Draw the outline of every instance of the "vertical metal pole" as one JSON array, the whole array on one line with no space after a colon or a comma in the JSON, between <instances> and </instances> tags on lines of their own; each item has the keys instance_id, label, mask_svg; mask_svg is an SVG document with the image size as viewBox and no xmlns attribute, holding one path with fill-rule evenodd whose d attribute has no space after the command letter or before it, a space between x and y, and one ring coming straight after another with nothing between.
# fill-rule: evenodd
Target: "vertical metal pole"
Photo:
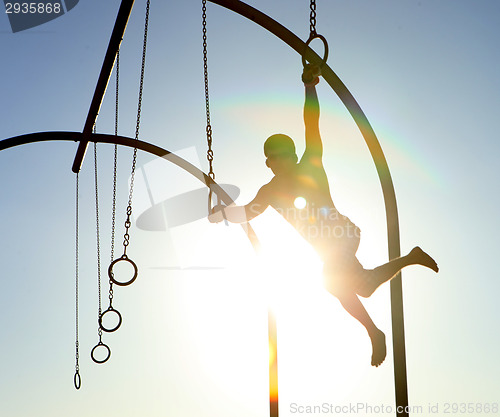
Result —
<instances>
[{"instance_id":1,"label":"vertical metal pole","mask_svg":"<svg viewBox=\"0 0 500 417\"><path fill-rule=\"evenodd\" d=\"M277 343L277 329L276 320L269 307L268 314L268 324L269 346L270 351L269 372L269 395L270 413L270 417L279 417L278 396L278 366Z\"/></svg>"},{"instance_id":2,"label":"vertical metal pole","mask_svg":"<svg viewBox=\"0 0 500 417\"><path fill-rule=\"evenodd\" d=\"M408 417L408 401L407 380L405 346L404 325L401 278L397 277L391 281L391 309L392 321L393 343L394 376L395 380L395 393L397 409L396 414L399 417Z\"/></svg>"},{"instance_id":3,"label":"vertical metal pole","mask_svg":"<svg viewBox=\"0 0 500 417\"><path fill-rule=\"evenodd\" d=\"M122 0L111 36L93 97L83 131L84 138L79 144L72 168L72 172L79 173L87 148L92 130L98 115L99 111L114 65L116 54L119 48L124 35L130 14L134 4L134 0Z\"/></svg>"},{"instance_id":4,"label":"vertical metal pole","mask_svg":"<svg viewBox=\"0 0 500 417\"><path fill-rule=\"evenodd\" d=\"M393 351L394 373L396 409L396 416L401 417L409 417L408 406L409 402L408 397L406 360L405 346L404 315L401 273L400 271L390 284L391 314L393 342ZM391 177L388 175L383 177L382 185L385 186L384 195L385 198L388 238L389 259L394 259L401 256L400 249L400 241L399 220L396 197Z\"/></svg>"}]
</instances>

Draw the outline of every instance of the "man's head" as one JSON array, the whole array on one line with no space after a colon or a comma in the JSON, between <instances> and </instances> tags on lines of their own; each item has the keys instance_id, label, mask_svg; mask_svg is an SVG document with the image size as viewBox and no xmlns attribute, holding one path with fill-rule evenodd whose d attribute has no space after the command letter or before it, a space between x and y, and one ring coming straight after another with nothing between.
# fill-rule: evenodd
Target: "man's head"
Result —
<instances>
[{"instance_id":1,"label":"man's head","mask_svg":"<svg viewBox=\"0 0 500 417\"><path fill-rule=\"evenodd\" d=\"M269 137L264 144L264 153L266 157L266 164L273 172L275 174L283 173L291 169L297 163L298 159L296 152L294 141L289 136L282 134L276 134Z\"/></svg>"}]
</instances>

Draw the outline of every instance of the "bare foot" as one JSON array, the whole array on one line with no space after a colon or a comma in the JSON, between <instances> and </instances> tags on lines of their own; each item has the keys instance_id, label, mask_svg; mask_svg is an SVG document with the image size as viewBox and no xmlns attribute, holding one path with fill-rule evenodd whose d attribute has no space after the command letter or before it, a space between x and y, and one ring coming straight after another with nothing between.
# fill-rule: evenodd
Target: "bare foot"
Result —
<instances>
[{"instance_id":1,"label":"bare foot","mask_svg":"<svg viewBox=\"0 0 500 417\"><path fill-rule=\"evenodd\" d=\"M369 335L371 339L372 345L372 356L371 365L377 367L382 364L385 359L386 355L386 349L385 334L377 328L373 333Z\"/></svg>"},{"instance_id":2,"label":"bare foot","mask_svg":"<svg viewBox=\"0 0 500 417\"><path fill-rule=\"evenodd\" d=\"M409 256L413 258L417 264L428 267L436 272L440 271L437 265L437 264L432 257L425 252L419 247L417 246L410 252Z\"/></svg>"}]
</instances>

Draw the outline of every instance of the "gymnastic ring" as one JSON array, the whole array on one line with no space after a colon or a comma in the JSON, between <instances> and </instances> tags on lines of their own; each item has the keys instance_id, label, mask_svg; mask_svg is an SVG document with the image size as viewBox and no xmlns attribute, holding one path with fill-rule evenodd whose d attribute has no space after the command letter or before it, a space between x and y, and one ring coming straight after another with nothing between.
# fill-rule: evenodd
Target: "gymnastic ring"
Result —
<instances>
[{"instance_id":1,"label":"gymnastic ring","mask_svg":"<svg viewBox=\"0 0 500 417\"><path fill-rule=\"evenodd\" d=\"M314 39L318 38L323 42L324 48L324 56L320 65L320 67L324 66L326 63L328 58L329 50L327 41L325 37L319 34L311 34L305 45L304 53L302 55L302 63L305 68L307 62L305 56L306 51L309 46L309 45Z\"/></svg>"},{"instance_id":2,"label":"gymnastic ring","mask_svg":"<svg viewBox=\"0 0 500 417\"><path fill-rule=\"evenodd\" d=\"M78 371L76 371L74 377L74 385L77 390L79 390L81 386L81 377Z\"/></svg>"},{"instance_id":3,"label":"gymnastic ring","mask_svg":"<svg viewBox=\"0 0 500 417\"><path fill-rule=\"evenodd\" d=\"M115 284L121 286L127 286L133 283L137 277L138 275L138 269L135 263L124 254L119 258L113 261L110 265L108 269L108 275L111 281ZM114 265L121 261L125 261L129 263L133 266L134 270L134 274L132 278L128 281L122 282L118 281L114 278L113 269Z\"/></svg>"},{"instance_id":4,"label":"gymnastic ring","mask_svg":"<svg viewBox=\"0 0 500 417\"><path fill-rule=\"evenodd\" d=\"M91 353L91 357L94 362L100 364L104 363L109 360L111 353L111 351L109 347L101 341L99 341L99 343L92 349ZM95 358L94 354L96 349L102 346L105 347L106 351L107 349L107 356L102 360Z\"/></svg>"},{"instance_id":5,"label":"gymnastic ring","mask_svg":"<svg viewBox=\"0 0 500 417\"><path fill-rule=\"evenodd\" d=\"M108 309L101 314L98 319L99 327L104 331L110 333L116 331L121 326L122 322L122 317L118 310L114 309L112 306L109 306ZM118 323L115 327L111 328L105 328L102 322L103 322L103 318L105 314L109 313L113 312L117 314L118 318Z\"/></svg>"}]
</instances>

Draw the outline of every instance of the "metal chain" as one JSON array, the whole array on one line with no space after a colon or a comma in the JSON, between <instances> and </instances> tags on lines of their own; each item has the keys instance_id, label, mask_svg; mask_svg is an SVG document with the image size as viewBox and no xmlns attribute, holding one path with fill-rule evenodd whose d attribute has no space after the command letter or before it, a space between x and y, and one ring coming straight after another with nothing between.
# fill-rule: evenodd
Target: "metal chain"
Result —
<instances>
[{"instance_id":1,"label":"metal chain","mask_svg":"<svg viewBox=\"0 0 500 417\"><path fill-rule=\"evenodd\" d=\"M118 49L116 56L116 73L115 94L115 137L118 133L118 120L119 98L119 79L120 57L120 52Z\"/></svg>"},{"instance_id":2,"label":"metal chain","mask_svg":"<svg viewBox=\"0 0 500 417\"><path fill-rule=\"evenodd\" d=\"M317 34L316 29L316 0L310 0L310 35L313 36Z\"/></svg>"},{"instance_id":3,"label":"metal chain","mask_svg":"<svg viewBox=\"0 0 500 417\"><path fill-rule=\"evenodd\" d=\"M143 45L141 68L140 82L138 104L136 127L135 136L135 140L138 140L139 136L139 132L141 115L142 99L144 78L146 55L147 39L150 4L150 0L147 0L145 21ZM127 218L125 222L125 231L123 244L124 248L124 255L126 255L126 251L130 241L129 229L131 225L132 201L137 155L137 148L134 148L133 160L132 164L130 184L130 189L127 210L126 209Z\"/></svg>"},{"instance_id":4,"label":"metal chain","mask_svg":"<svg viewBox=\"0 0 500 417\"><path fill-rule=\"evenodd\" d=\"M114 260L115 231L116 221L116 202L117 180L117 163L118 147L115 143L114 150L113 181L112 208L111 240L110 259L111 264ZM116 76L115 99L115 136L119 135L118 134L119 98L119 74L120 56L120 52L118 49L116 59ZM108 296L111 306L113 298L113 282L109 278L109 287Z\"/></svg>"},{"instance_id":5,"label":"metal chain","mask_svg":"<svg viewBox=\"0 0 500 417\"><path fill-rule=\"evenodd\" d=\"M118 147L116 143L114 146L114 154L113 177L113 185L112 208L112 214L111 237L111 249L110 251L111 263L114 259L115 231L116 217L116 201L117 179L117 161ZM115 136L119 135L118 134L118 128L119 94L119 74L120 54L118 49L116 60L116 80L115 103Z\"/></svg>"},{"instance_id":6,"label":"metal chain","mask_svg":"<svg viewBox=\"0 0 500 417\"><path fill-rule=\"evenodd\" d=\"M97 145L94 141L94 158L95 198L96 224L96 236L97 258L97 267L98 289L98 321L101 317L102 313L101 299L102 297L101 290L101 269L100 246L100 233L99 208L98 185L98 168L97 149ZM102 331L101 326L98 326L98 330L99 342L102 338Z\"/></svg>"},{"instance_id":7,"label":"metal chain","mask_svg":"<svg viewBox=\"0 0 500 417\"><path fill-rule=\"evenodd\" d=\"M215 180L215 174L213 168L213 164L214 154L212 148L212 130L210 116L209 88L208 73L208 64L207 41L207 37L206 0L202 0L202 22L203 44L204 81L205 95L206 119L206 127L207 149L207 157L209 168L208 176L213 180ZM208 211L212 211L212 190L209 186L208 205Z\"/></svg>"},{"instance_id":8,"label":"metal chain","mask_svg":"<svg viewBox=\"0 0 500 417\"><path fill-rule=\"evenodd\" d=\"M75 368L74 383L76 390L80 389L81 383L81 379L79 371L80 370L79 365L79 175L77 172L76 177L76 208L75 231L75 330L76 334L75 343Z\"/></svg>"},{"instance_id":9,"label":"metal chain","mask_svg":"<svg viewBox=\"0 0 500 417\"><path fill-rule=\"evenodd\" d=\"M328 58L329 50L327 41L325 37L317 33L316 28L316 15L317 17L316 8L316 0L310 0L310 32L308 40L306 42L304 50L302 54L302 63L305 69L307 64L307 60L305 56L309 46L312 41L316 39L320 39L323 43L324 47L324 56L322 60L321 64L317 65L320 70L326 63Z\"/></svg>"},{"instance_id":10,"label":"metal chain","mask_svg":"<svg viewBox=\"0 0 500 417\"><path fill-rule=\"evenodd\" d=\"M208 149L207 152L207 159L209 163L209 174L210 178L215 179L215 175L213 169L213 162L212 137L212 130L210 116L209 88L208 73L208 65L207 42L206 0L202 0L202 21L203 43L203 51L204 73L205 100L206 110L206 132Z\"/></svg>"}]
</instances>

